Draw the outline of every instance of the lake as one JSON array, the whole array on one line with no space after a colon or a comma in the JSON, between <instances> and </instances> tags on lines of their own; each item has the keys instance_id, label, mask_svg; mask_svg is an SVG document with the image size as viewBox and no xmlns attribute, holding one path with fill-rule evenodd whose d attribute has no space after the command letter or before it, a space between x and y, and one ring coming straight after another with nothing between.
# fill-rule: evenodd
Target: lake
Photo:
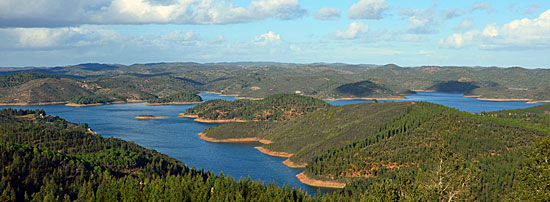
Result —
<instances>
[{"instance_id":1,"label":"lake","mask_svg":"<svg viewBox=\"0 0 550 202\"><path fill-rule=\"evenodd\" d=\"M44 109L48 115L60 116L72 122L85 122L95 131L105 137L115 137L134 142L144 147L153 149L182 161L188 166L211 171L217 174L223 171L224 175L228 174L236 179L250 177L255 180L261 180L265 182L275 182L280 185L287 184L299 187L311 193L315 193L317 189L303 184L294 177L302 170L289 168L282 164L283 158L274 157L263 154L255 149L253 144L210 143L202 140L196 134L217 124L198 123L189 118L179 118L178 114L195 105L171 105L149 106L142 103L131 103L84 107L69 107L62 105L30 106L10 106L13 108L30 109ZM481 101L474 98L467 98L460 94L421 92L417 94L406 96L410 101L426 101L441 104L470 112L492 111L506 109L524 108L539 105L522 102L509 102ZM201 97L205 100L218 99L235 100L235 97L224 97L209 93L202 92ZM133 117L145 114L170 117L165 119L138 120ZM339 105L366 102L371 102L364 100L348 100L346 101L328 101L332 104ZM0 108L8 108L9 106L0 106ZM323 193L329 189L322 189Z\"/></svg>"}]
</instances>

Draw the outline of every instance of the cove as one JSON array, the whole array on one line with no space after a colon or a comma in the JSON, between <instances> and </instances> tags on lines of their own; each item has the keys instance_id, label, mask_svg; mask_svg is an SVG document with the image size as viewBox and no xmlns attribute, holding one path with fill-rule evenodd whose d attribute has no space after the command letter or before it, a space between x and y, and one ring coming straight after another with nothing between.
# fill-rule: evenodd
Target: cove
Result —
<instances>
[{"instance_id":1,"label":"cove","mask_svg":"<svg viewBox=\"0 0 550 202\"><path fill-rule=\"evenodd\" d=\"M224 175L228 174L236 179L250 177L254 180L261 180L265 182L275 182L280 185L287 184L293 187L297 186L312 194L316 192L317 188L304 185L295 177L302 170L289 168L282 164L283 159L262 154L254 148L255 144L212 143L201 140L196 134L217 124L195 122L189 118L179 118L178 114L195 105L166 105L152 106L141 103L132 103L130 104L119 104L85 107L72 107L61 105L31 106L0 106L0 108L43 109L50 115L60 116L72 122L85 122L98 133L105 137L114 137L133 142L147 148L153 149L184 162L188 166L211 171L217 174L223 171ZM465 97L461 94L421 92L406 97L411 101L426 101L441 104L470 112L495 111L493 110L524 108L539 105L541 103L531 104L514 101L510 102L490 101L483 101L472 98ZM201 97L205 100L218 99L235 100L235 98L202 92ZM169 117L164 119L139 120L134 117L144 114ZM364 102L370 102L365 100L347 100L345 101L328 101L332 104L340 105ZM323 193L330 189L322 189Z\"/></svg>"}]
</instances>

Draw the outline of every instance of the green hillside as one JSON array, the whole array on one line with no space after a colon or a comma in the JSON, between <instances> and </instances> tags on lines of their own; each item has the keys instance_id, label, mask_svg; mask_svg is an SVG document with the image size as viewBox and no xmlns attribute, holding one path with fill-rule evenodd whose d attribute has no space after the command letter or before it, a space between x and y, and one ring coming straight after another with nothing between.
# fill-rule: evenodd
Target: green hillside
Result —
<instances>
[{"instance_id":1,"label":"green hillside","mask_svg":"<svg viewBox=\"0 0 550 202\"><path fill-rule=\"evenodd\" d=\"M366 97L374 98L383 97L389 97L393 96L396 97L400 97L399 94L382 86L381 86L370 81L362 81L360 82L345 84L340 86L335 89L337 93L338 97L359 97L357 98Z\"/></svg>"},{"instance_id":2,"label":"green hillside","mask_svg":"<svg viewBox=\"0 0 550 202\"><path fill-rule=\"evenodd\" d=\"M185 95L177 93L186 93L193 94L197 92L199 88L199 84L182 78L171 76L154 76L143 78L143 77L128 75L119 75L95 77L84 79L75 79L56 75L25 72L0 76L0 103L10 103L33 104L59 102L59 103L68 102L82 104L107 103L117 101L125 102L131 100L142 100L157 99L161 102L163 99L174 100L198 100L199 98L194 95Z\"/></svg>"},{"instance_id":3,"label":"green hillside","mask_svg":"<svg viewBox=\"0 0 550 202\"><path fill-rule=\"evenodd\" d=\"M20 103L33 104L53 102L62 102L67 101L75 97L91 95L93 93L93 89L86 84L77 80L73 79L55 76L39 74L20 73L12 75L2 76L1 75L0 80L3 80L3 84L4 88L0 88L0 103Z\"/></svg>"},{"instance_id":4,"label":"green hillside","mask_svg":"<svg viewBox=\"0 0 550 202\"><path fill-rule=\"evenodd\" d=\"M162 103L181 102L201 102L202 100L202 98L198 95L197 95L193 93L181 92L179 93L171 94L171 95L164 97L156 98L152 98L148 100L147 99L147 103Z\"/></svg>"},{"instance_id":5,"label":"green hillside","mask_svg":"<svg viewBox=\"0 0 550 202\"><path fill-rule=\"evenodd\" d=\"M75 124L58 117L47 116L43 110L0 110L0 200L5 201L202 201L413 201L491 201L500 200L545 201L550 194L548 180L550 136L540 141L540 137L547 136L549 106L545 105L527 109L501 111L493 113L471 114L438 105L426 103L370 103L365 108L383 107L392 109L381 114L395 114L389 121L367 138L329 151L312 160L305 170L310 177L351 180L346 188L321 197L313 198L301 190L255 182L249 179L234 180L230 177L188 168L181 162L152 150L115 138L106 138L87 132L87 124ZM332 116L343 118L344 114L340 107L333 107L324 111L309 113L302 118L307 119L318 113ZM292 121L249 122L244 124L264 124L258 126L279 128L285 123L299 121L300 117ZM364 105L351 106L347 114L352 114ZM523 123L534 129L523 128L517 123ZM356 124L366 124L364 119ZM356 173L370 176L355 176ZM331 109L337 110L331 115Z\"/></svg>"},{"instance_id":6,"label":"green hillside","mask_svg":"<svg viewBox=\"0 0 550 202\"><path fill-rule=\"evenodd\" d=\"M550 100L550 69L528 69L517 67L506 68L488 67L457 67L437 66L403 67L391 64L385 65L360 65L317 63L311 64L263 63L247 62L249 63L160 63L125 65L97 64L83 64L63 67L43 68L27 68L23 71L41 73L43 76L12 76L10 81L0 78L0 89L18 85L44 77L68 77L87 84L91 87L99 86L105 88L96 93L118 100L145 100L164 97L183 91L195 92L200 91L212 91L224 94L255 98L264 98L272 95L297 93L323 99L351 97L370 97L393 98L408 94L413 90L433 90L443 92L459 92L484 98L503 99L529 99L537 101ZM6 97L15 98L21 91L6 91ZM20 74L15 71L5 71L1 75ZM95 94L97 89L90 88Z\"/></svg>"},{"instance_id":7,"label":"green hillside","mask_svg":"<svg viewBox=\"0 0 550 202\"><path fill-rule=\"evenodd\" d=\"M322 180L346 182L348 185L344 192L364 192L372 185L385 180L395 179L399 174L416 181L420 171L434 171L438 157L444 153L461 162L458 166L471 171L475 168L477 182L471 182L466 200L495 200L510 197L506 190L513 189L514 181L524 157L522 153L532 143L550 134L550 104L526 109L501 111L492 113L472 114L440 105L421 102L406 102L386 103L368 103L334 107L310 113L289 121L278 123L229 123L204 130L206 136L215 138L258 137L274 142L263 146L272 151L292 153L290 160L297 163L308 163L305 172L309 177Z\"/></svg>"},{"instance_id":8,"label":"green hillside","mask_svg":"<svg viewBox=\"0 0 550 202\"><path fill-rule=\"evenodd\" d=\"M216 100L212 100L205 102L187 110L186 114L191 115L196 115L200 118L210 120L240 120L259 121L274 120L278 121L294 119L295 118L318 109L327 107L329 104L321 100L315 98L293 94L276 94L261 100L238 100L234 101Z\"/></svg>"},{"instance_id":9,"label":"green hillside","mask_svg":"<svg viewBox=\"0 0 550 202\"><path fill-rule=\"evenodd\" d=\"M2 109L0 113L0 201L171 201L313 201L304 191L287 187L281 188L274 184L257 183L249 179L236 180L222 174L217 176L212 173L188 168L181 162L152 150L115 138L106 138L88 133L85 124L72 124L58 117L44 116L44 111ZM340 195L335 193L322 199L334 201L344 198Z\"/></svg>"}]
</instances>

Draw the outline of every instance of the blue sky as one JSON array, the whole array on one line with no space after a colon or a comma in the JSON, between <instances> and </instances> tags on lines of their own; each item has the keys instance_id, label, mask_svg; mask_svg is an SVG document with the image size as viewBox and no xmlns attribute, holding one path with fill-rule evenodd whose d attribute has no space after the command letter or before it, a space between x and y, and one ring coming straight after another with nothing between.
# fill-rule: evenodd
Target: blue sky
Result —
<instances>
[{"instance_id":1,"label":"blue sky","mask_svg":"<svg viewBox=\"0 0 550 202\"><path fill-rule=\"evenodd\" d=\"M1 0L0 5L0 66L50 66L75 64L89 62L126 64L156 62L202 62L265 61L306 63L321 62L339 62L357 64L384 64L393 63L403 66L438 65L492 66L520 66L530 68L550 68L547 58L550 53L550 1L440 1L376 0L252 0L79 0Z\"/></svg>"}]
</instances>

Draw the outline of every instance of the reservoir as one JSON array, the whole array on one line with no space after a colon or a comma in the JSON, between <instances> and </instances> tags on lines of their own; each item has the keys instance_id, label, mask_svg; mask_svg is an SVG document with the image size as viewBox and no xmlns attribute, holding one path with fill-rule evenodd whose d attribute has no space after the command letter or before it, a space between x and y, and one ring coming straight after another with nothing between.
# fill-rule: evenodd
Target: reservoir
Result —
<instances>
[{"instance_id":1,"label":"reservoir","mask_svg":"<svg viewBox=\"0 0 550 202\"><path fill-rule=\"evenodd\" d=\"M218 124L194 122L191 118L179 118L178 114L195 105L166 105L150 106L143 103L131 103L129 104L118 104L84 107L72 107L61 105L31 106L0 106L0 108L44 109L48 115L60 116L72 122L85 122L95 131L105 137L115 137L134 142L144 147L152 149L182 161L188 166L211 171L217 174L221 173L228 174L236 179L250 177L254 180L260 180L267 183L274 182L280 185L287 184L293 187L297 186L311 193L315 193L317 188L302 184L295 176L303 170L289 168L282 164L283 158L269 156L261 153L254 148L255 144L212 143L201 140L197 134L207 128ZM444 105L471 112L493 111L497 110L523 108L539 105L541 103L531 104L519 101L502 102L492 101L482 101L475 98L464 97L460 94L420 92L417 94L406 96L410 101L426 101ZM219 99L234 100L234 97L226 97L202 92L201 96L204 100ZM336 105L370 102L365 100L348 100L344 101L330 101L329 103ZM142 120L133 118L144 114L169 117L164 119L154 119Z\"/></svg>"}]
</instances>

